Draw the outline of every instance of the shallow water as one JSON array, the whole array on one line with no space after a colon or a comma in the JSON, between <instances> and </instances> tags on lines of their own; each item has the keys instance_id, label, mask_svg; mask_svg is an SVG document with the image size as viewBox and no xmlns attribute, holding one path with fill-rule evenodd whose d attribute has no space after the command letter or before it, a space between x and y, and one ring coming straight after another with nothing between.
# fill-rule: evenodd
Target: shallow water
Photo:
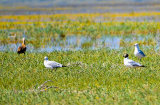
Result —
<instances>
[{"instance_id":1,"label":"shallow water","mask_svg":"<svg viewBox=\"0 0 160 105\"><path fill-rule=\"evenodd\" d=\"M43 52L47 51L45 52L60 51L66 51L70 50L73 51L78 50L91 49L91 50L103 48L107 48L107 47L111 49L118 49L119 47L119 43L121 38L117 37L113 37L103 36L101 38L95 39L94 40L89 37L83 36L67 36L66 39L59 41L54 41L51 43L50 43L43 48L44 47L42 47L36 50L39 52ZM35 49L31 50L34 51L34 50Z\"/></svg>"},{"instance_id":2,"label":"shallow water","mask_svg":"<svg viewBox=\"0 0 160 105\"><path fill-rule=\"evenodd\" d=\"M70 51L83 50L88 49L92 50L104 48L112 49L116 49L117 50L123 48L120 44L121 39L122 39L126 42L131 42L147 40L154 37L147 36L147 34L144 38L144 36L134 37L135 36L124 38L121 36L115 36L103 35L99 38L95 39L90 38L92 37L86 36L82 36L70 35L72 36L67 36L63 39L60 38L54 39L51 40L50 43L48 43L39 47L34 46L31 44L27 43L27 52L45 52L62 51ZM6 44L0 45L0 51L7 51L16 52L18 47L22 44L20 43L13 43L11 44ZM159 42L158 38L154 38L156 39L155 41L157 42L156 49L157 51L159 48Z\"/></svg>"}]
</instances>

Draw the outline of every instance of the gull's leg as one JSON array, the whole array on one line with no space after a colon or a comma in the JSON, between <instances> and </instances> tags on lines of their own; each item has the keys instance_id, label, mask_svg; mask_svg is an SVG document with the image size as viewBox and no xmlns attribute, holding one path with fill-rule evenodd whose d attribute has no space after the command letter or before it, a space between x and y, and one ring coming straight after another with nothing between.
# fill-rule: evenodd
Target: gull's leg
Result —
<instances>
[{"instance_id":1,"label":"gull's leg","mask_svg":"<svg viewBox=\"0 0 160 105\"><path fill-rule=\"evenodd\" d=\"M55 71L57 71L57 68L55 68Z\"/></svg>"}]
</instances>

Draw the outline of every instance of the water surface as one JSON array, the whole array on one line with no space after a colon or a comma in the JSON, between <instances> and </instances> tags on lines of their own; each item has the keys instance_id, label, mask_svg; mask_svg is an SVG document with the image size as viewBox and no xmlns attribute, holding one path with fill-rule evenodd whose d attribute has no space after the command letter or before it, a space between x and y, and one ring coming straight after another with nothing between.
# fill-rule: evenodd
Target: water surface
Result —
<instances>
[{"instance_id":1,"label":"water surface","mask_svg":"<svg viewBox=\"0 0 160 105\"><path fill-rule=\"evenodd\" d=\"M123 36L117 36L103 35L99 38L94 39L88 36L83 36L69 35L71 36L66 36L63 40L62 38L52 39L48 43L44 43L43 45L38 46L38 47L29 43L27 43L27 52L45 52L62 51L72 51L83 50L88 49L93 50L105 48L113 50L111 49L113 49L117 50L122 48L125 46L120 46L121 40L122 40L128 43L143 41L146 41L154 38L150 36L150 35L134 37L134 36L127 37L123 38ZM18 48L21 44L22 43L13 43L9 44L0 44L0 51L7 51L16 52ZM156 46L156 51L157 49L158 51L160 43L159 38L160 37L158 37L153 40L156 42L155 48ZM146 46L148 45L143 45Z\"/></svg>"}]
</instances>

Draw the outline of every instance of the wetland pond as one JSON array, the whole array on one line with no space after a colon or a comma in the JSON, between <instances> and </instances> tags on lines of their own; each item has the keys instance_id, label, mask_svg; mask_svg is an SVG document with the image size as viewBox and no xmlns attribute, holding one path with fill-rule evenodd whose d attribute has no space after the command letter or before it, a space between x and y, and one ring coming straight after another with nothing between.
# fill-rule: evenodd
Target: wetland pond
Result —
<instances>
[{"instance_id":1,"label":"wetland pond","mask_svg":"<svg viewBox=\"0 0 160 105\"><path fill-rule=\"evenodd\" d=\"M131 35L127 37L119 36L102 35L102 36L98 38L94 38L87 36L81 36L73 35L69 35L62 39L61 37L55 39L53 38L49 41L42 43L41 44L37 46L29 43L27 41L27 37L26 40L27 52L45 52L62 51L70 51L83 50L88 49L93 50L105 48L118 50L123 48L125 46L129 46L129 43L132 48L132 43L134 46L134 43L138 43L142 42L143 44L144 42L148 44L146 44L140 45L143 47L151 47L151 46L155 48L155 50L159 50L159 44L160 46L159 37L153 37L153 35L149 35L141 36L142 35L137 36ZM18 47L21 45L21 42L16 42L18 43L8 43L0 44L0 51L7 51L16 52Z\"/></svg>"}]
</instances>

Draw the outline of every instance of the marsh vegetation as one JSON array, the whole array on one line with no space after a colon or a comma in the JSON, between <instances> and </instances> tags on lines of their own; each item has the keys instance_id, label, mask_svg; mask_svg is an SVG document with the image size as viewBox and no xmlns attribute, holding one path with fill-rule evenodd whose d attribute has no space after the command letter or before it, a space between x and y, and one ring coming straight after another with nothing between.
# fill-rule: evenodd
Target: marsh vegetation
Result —
<instances>
[{"instance_id":1,"label":"marsh vegetation","mask_svg":"<svg viewBox=\"0 0 160 105\"><path fill-rule=\"evenodd\" d=\"M159 58L160 33L159 35L160 25L159 21L160 17L160 12L135 12L120 13L87 13L65 14L57 14L47 15L43 14L35 15L37 14L23 15L1 15L0 18L0 83L0 103L3 104L78 104L160 104L160 88L160 71L159 63L160 57ZM60 68L56 71L45 68L43 62L44 56L48 56L49 60L53 60L68 66L65 68ZM130 58L146 66L145 68L128 68L123 65L123 54L128 53ZM140 47L147 56L140 61L139 59L134 56L134 43L139 43ZM17 49L20 44L21 45L23 36L24 38L25 36L27 49L26 54L17 55Z\"/></svg>"}]
</instances>

